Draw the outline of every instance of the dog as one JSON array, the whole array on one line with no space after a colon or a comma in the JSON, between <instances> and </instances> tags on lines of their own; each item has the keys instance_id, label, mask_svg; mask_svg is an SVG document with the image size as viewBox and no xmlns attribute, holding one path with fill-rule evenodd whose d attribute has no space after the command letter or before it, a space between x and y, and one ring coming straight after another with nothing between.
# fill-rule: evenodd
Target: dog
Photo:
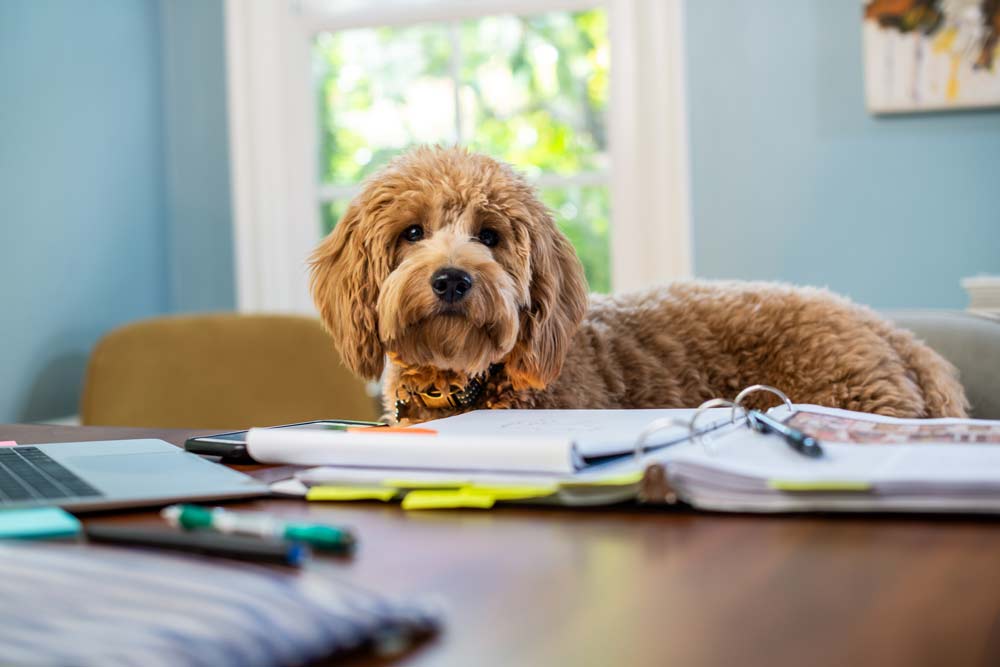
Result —
<instances>
[{"instance_id":1,"label":"dog","mask_svg":"<svg viewBox=\"0 0 1000 667\"><path fill-rule=\"evenodd\" d=\"M421 147L399 157L367 181L331 234L320 243L310 260L310 290L322 320L347 366L362 379L383 378L386 413L399 424L416 423L481 408L688 408L714 397L730 398L747 385L761 383L780 388L795 401L899 417L964 417L968 406L954 367L908 332L894 327L871 310L823 289L797 288L778 283L689 281L618 296L589 295L582 267L571 245L527 181L505 163L459 148ZM761 395L750 403L763 408L770 401Z\"/></svg>"}]
</instances>

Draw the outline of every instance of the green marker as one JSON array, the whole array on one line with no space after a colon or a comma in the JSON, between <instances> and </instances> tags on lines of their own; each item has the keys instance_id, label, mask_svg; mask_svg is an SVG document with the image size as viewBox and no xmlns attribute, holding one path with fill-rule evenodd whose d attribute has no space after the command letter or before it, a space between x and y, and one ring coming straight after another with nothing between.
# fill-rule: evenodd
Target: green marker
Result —
<instances>
[{"instance_id":1,"label":"green marker","mask_svg":"<svg viewBox=\"0 0 1000 667\"><path fill-rule=\"evenodd\" d=\"M190 530L209 529L224 533L283 539L308 544L318 549L346 554L354 549L355 537L349 530L327 525L286 522L266 514L233 512L218 508L210 509L194 505L173 505L162 510L161 515L169 524Z\"/></svg>"}]
</instances>

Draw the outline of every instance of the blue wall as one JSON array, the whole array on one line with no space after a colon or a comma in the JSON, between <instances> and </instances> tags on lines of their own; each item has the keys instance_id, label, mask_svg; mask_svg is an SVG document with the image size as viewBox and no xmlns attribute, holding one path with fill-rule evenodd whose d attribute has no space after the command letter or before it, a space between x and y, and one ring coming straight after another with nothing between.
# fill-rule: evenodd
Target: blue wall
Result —
<instances>
[{"instance_id":1,"label":"blue wall","mask_svg":"<svg viewBox=\"0 0 1000 667\"><path fill-rule=\"evenodd\" d=\"M76 413L84 369L92 344L108 330L131 320L174 311L232 308L234 300L228 181L222 3L166 0L162 3L144 0L3 0L0 4L0 374L0 421L29 421Z\"/></svg>"},{"instance_id":2,"label":"blue wall","mask_svg":"<svg viewBox=\"0 0 1000 667\"><path fill-rule=\"evenodd\" d=\"M723 0L693 0L687 3L687 49L696 273L705 277L776 279L827 286L878 307L914 306L965 307L966 299L958 284L959 278L981 272L1000 273L1000 110L873 118L865 111L858 2L847 0L758 0L752 3Z\"/></svg>"},{"instance_id":3,"label":"blue wall","mask_svg":"<svg viewBox=\"0 0 1000 667\"><path fill-rule=\"evenodd\" d=\"M164 130L167 165L169 272L169 306L174 311L228 310L235 306L233 243L230 198L224 16L222 0L163 0L160 5L162 27L165 125Z\"/></svg>"},{"instance_id":4,"label":"blue wall","mask_svg":"<svg viewBox=\"0 0 1000 667\"><path fill-rule=\"evenodd\" d=\"M37 419L76 412L79 384L90 347L103 332L117 324L164 311L167 306L161 97L157 6L128 0L75 3L46 0L4 0L0 5L0 132L0 203L0 319L0 421Z\"/></svg>"}]
</instances>

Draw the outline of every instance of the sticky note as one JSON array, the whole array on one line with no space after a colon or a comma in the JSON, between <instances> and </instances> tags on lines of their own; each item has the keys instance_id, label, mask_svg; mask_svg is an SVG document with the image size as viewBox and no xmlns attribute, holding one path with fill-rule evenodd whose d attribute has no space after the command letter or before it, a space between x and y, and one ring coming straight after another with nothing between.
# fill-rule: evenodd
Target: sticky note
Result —
<instances>
[{"instance_id":1,"label":"sticky note","mask_svg":"<svg viewBox=\"0 0 1000 667\"><path fill-rule=\"evenodd\" d=\"M442 489L409 491L402 501L403 509L412 510L421 509L472 508L489 509L498 501L525 500L549 496L559 491L555 485L541 486L488 486L468 485L456 490Z\"/></svg>"},{"instance_id":2,"label":"sticky note","mask_svg":"<svg viewBox=\"0 0 1000 667\"><path fill-rule=\"evenodd\" d=\"M311 501L347 501L372 500L389 501L398 493L395 488L355 486L313 486L306 493L306 500Z\"/></svg>"},{"instance_id":3,"label":"sticky note","mask_svg":"<svg viewBox=\"0 0 1000 667\"><path fill-rule=\"evenodd\" d=\"M39 508L0 510L0 538L36 539L66 537L73 536L80 532L81 524L75 517L61 509L53 507L43 507Z\"/></svg>"},{"instance_id":4,"label":"sticky note","mask_svg":"<svg viewBox=\"0 0 1000 667\"><path fill-rule=\"evenodd\" d=\"M767 485L774 490L793 492L866 492L872 490L872 485L866 482L850 481L806 481L784 480L770 480Z\"/></svg>"},{"instance_id":5,"label":"sticky note","mask_svg":"<svg viewBox=\"0 0 1000 667\"><path fill-rule=\"evenodd\" d=\"M488 494L473 493L462 490L418 490L407 493L402 502L402 508L406 510L431 509L470 508L489 509L494 505L495 499Z\"/></svg>"},{"instance_id":6,"label":"sticky note","mask_svg":"<svg viewBox=\"0 0 1000 667\"><path fill-rule=\"evenodd\" d=\"M16 441L11 440L9 441L0 441L0 447L4 447L15 446L17 445Z\"/></svg>"},{"instance_id":7,"label":"sticky note","mask_svg":"<svg viewBox=\"0 0 1000 667\"><path fill-rule=\"evenodd\" d=\"M545 486L489 486L469 485L460 490L466 494L483 495L491 497L495 500L521 500L551 496L559 490L555 485Z\"/></svg>"}]
</instances>

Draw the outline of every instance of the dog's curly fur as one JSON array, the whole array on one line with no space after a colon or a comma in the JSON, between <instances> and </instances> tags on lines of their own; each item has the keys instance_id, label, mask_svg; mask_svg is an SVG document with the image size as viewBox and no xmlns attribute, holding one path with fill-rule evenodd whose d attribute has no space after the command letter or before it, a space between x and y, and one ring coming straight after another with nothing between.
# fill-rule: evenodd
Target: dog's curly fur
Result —
<instances>
[{"instance_id":1,"label":"dog's curly fur","mask_svg":"<svg viewBox=\"0 0 1000 667\"><path fill-rule=\"evenodd\" d=\"M454 407L429 407L420 394L428 388L462 387L500 362L503 368L490 374L481 399L472 408L690 408L713 396L730 398L748 384L763 383L781 388L796 401L902 417L965 417L968 404L954 368L908 332L895 328L870 310L824 290L769 283L680 282L643 293L588 297L582 268L571 246L525 180L503 163L459 148L421 148L399 158L367 182L333 232L317 248L312 259L311 289L319 312L346 364L359 376L376 379L389 361L384 380L387 411L400 399L407 407L406 422L425 421L462 411ZM447 305L432 292L431 275L446 266L467 271L473 286L461 301ZM490 248L477 237L487 228L499 234L499 242ZM403 233L414 225L421 226L423 238L410 242Z\"/></svg>"}]
</instances>

